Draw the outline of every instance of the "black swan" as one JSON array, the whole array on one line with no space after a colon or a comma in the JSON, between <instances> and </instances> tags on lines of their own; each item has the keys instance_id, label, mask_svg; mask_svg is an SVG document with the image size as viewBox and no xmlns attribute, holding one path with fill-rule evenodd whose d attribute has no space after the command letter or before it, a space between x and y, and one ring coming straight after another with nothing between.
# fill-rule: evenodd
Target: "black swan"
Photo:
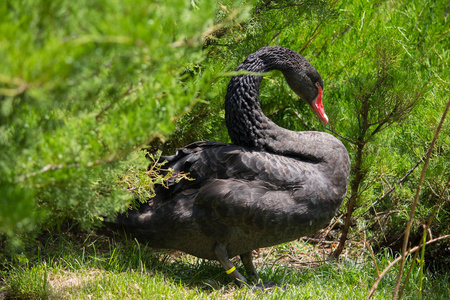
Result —
<instances>
[{"instance_id":1,"label":"black swan","mask_svg":"<svg viewBox=\"0 0 450 300\"><path fill-rule=\"evenodd\" d=\"M287 242L315 232L327 225L340 206L347 189L350 165L348 153L342 143L332 135L322 132L295 132L279 127L262 113L258 99L259 88L262 77L252 74L233 76L228 86L225 104L227 128L233 144L214 142L196 142L178 150L175 155L162 157L169 162L164 166L178 172L187 172L194 181L171 179L167 188L157 187L156 196L134 210L118 215L114 223L120 225L124 230L150 246L157 248L177 249L201 258L218 260L230 278L240 285L247 281L228 259L240 255L247 274L260 281L252 261L252 250ZM309 105L323 123L328 121L322 106L322 96L323 82L319 74L309 62L296 52L282 47L265 47L252 54L236 69L262 73L275 69L282 72L293 91Z\"/></svg>"}]
</instances>

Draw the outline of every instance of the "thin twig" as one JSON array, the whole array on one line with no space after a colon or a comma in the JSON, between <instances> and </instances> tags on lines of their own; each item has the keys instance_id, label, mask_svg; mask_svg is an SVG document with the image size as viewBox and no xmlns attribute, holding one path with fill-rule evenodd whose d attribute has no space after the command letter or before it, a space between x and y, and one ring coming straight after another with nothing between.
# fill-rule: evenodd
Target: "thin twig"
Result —
<instances>
[{"instance_id":1,"label":"thin twig","mask_svg":"<svg viewBox=\"0 0 450 300\"><path fill-rule=\"evenodd\" d=\"M379 284L381 280L392 267L403 258L402 257L401 255L394 260L382 271L380 275L374 283L366 299L370 299L376 290L378 285ZM450 233L449 235L446 235L430 240L424 244L428 245L445 239L450 238ZM415 252L421 248L421 245L411 248L408 252L407 250L406 255L408 255Z\"/></svg>"},{"instance_id":2,"label":"thin twig","mask_svg":"<svg viewBox=\"0 0 450 300\"><path fill-rule=\"evenodd\" d=\"M368 244L366 240L364 240L364 242L374 263L376 270L378 276L380 276L380 272L375 256L373 251L369 243Z\"/></svg>"},{"instance_id":3,"label":"thin twig","mask_svg":"<svg viewBox=\"0 0 450 300\"><path fill-rule=\"evenodd\" d=\"M406 173L402 178L397 181L397 185L404 183L410 174L423 162L424 158L423 156L411 169L406 172ZM381 196L376 200L375 199L374 203L370 206L373 207L379 202L392 193L396 188L395 184L394 186L389 189L386 193Z\"/></svg>"},{"instance_id":4,"label":"thin twig","mask_svg":"<svg viewBox=\"0 0 450 300\"><path fill-rule=\"evenodd\" d=\"M100 121L101 118L106 111L107 111L115 104L119 101L121 97L118 97L112 101L99 112L95 117L96 121ZM127 91L126 91L122 94L122 98L138 90L135 88L133 88L133 83L130 83L130 86Z\"/></svg>"},{"instance_id":5,"label":"thin twig","mask_svg":"<svg viewBox=\"0 0 450 300\"><path fill-rule=\"evenodd\" d=\"M399 300L402 296L407 283L414 267L416 263L418 255L419 255L419 251L416 251L412 260L412 262L409 269L405 279L402 287L399 292L398 296ZM424 249L423 247L423 243L426 242L426 235L427 229L426 231L426 227L424 224L424 230L422 238L418 246L420 248L422 248L422 253ZM419 267L422 269L423 265Z\"/></svg>"},{"instance_id":6,"label":"thin twig","mask_svg":"<svg viewBox=\"0 0 450 300\"><path fill-rule=\"evenodd\" d=\"M342 219L343 215L344 214L340 214L333 223L330 222L329 226L325 229L325 233L322 236L320 240L319 244L321 244L325 238L329 233L339 222ZM334 241L331 243L334 244Z\"/></svg>"},{"instance_id":7,"label":"thin twig","mask_svg":"<svg viewBox=\"0 0 450 300\"><path fill-rule=\"evenodd\" d=\"M329 127L326 127L324 126L325 129L331 132L339 137L344 140L345 140L350 143L354 145L355 145L358 143L355 141L345 137L338 133L336 131Z\"/></svg>"},{"instance_id":8,"label":"thin twig","mask_svg":"<svg viewBox=\"0 0 450 300\"><path fill-rule=\"evenodd\" d=\"M327 11L326 17L322 19L320 19L313 31L312 35L310 37L298 52L301 53L309 46L316 37L320 34L322 30L321 27L330 15L335 6L338 1L339 0L335 0L330 6L328 10Z\"/></svg>"},{"instance_id":9,"label":"thin twig","mask_svg":"<svg viewBox=\"0 0 450 300\"><path fill-rule=\"evenodd\" d=\"M414 200L411 209L409 219L404 235L402 250L402 254L401 259L397 281L394 291L393 295L393 299L396 299L401 281L402 277L403 269L406 257L407 248L411 227L415 212L415 209L418 203L422 184L424 180L426 171L431 155L432 151L437 140L438 136L446 117L447 113L450 108L450 100L449 100L442 116L439 124L436 130L432 141L430 145L426 156L422 170L421 176L419 180Z\"/></svg>"}]
</instances>

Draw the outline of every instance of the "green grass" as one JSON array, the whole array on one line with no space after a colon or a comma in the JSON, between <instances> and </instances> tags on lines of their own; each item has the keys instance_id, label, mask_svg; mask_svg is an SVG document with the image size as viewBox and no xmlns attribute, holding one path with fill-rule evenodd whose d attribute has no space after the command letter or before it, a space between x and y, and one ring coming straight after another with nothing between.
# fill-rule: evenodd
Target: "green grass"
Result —
<instances>
[{"instance_id":1,"label":"green grass","mask_svg":"<svg viewBox=\"0 0 450 300\"><path fill-rule=\"evenodd\" d=\"M266 282L275 282L287 288L268 291L254 291L247 288L238 288L230 282L222 268L215 262L203 260L175 251L157 251L142 245L133 240L116 237L108 238L102 235L64 232L58 235L48 234L27 251L29 257L18 256L14 261L4 265L1 274L3 281L0 287L0 297L24 299L160 299L164 298L191 299L364 299L376 278L376 273L373 262L363 249L354 249L353 254L340 261L324 261L324 250L298 241L262 250L257 253L255 260L261 278ZM450 299L450 278L448 274L438 274L426 273L424 285L424 299ZM382 281L373 299L391 299L397 272L392 270ZM413 271L403 299L417 299L418 291L417 271ZM388 254L379 255L377 263L381 268L387 265L391 258ZM243 272L240 262L236 260L235 265Z\"/></svg>"}]
</instances>

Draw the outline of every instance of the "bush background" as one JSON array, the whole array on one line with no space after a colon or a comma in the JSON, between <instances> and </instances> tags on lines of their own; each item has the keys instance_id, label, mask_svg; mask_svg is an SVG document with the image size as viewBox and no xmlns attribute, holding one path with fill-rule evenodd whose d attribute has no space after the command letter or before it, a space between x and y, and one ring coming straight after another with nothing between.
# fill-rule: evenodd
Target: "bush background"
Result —
<instances>
[{"instance_id":1,"label":"bush background","mask_svg":"<svg viewBox=\"0 0 450 300\"><path fill-rule=\"evenodd\" d=\"M125 1L7 0L0 3L0 227L3 259L8 260L9 255L23 251L25 242L69 219L83 229L98 227L103 217L125 209L137 197L144 201L161 178L143 171L149 163L141 149L145 148L158 156L157 148L165 154L196 140L229 141L224 122L223 100L230 73L249 54L263 46L278 45L294 49L310 60L325 80L324 105L331 122L324 128L316 119L311 111L292 94L280 73L272 72L262 81L261 100L264 112L278 124L292 130L317 130L332 132L345 143L352 161L352 172L348 195L339 214L348 214L348 239L356 239L363 234L376 250L387 246L399 250L399 235L403 232L418 183L422 162L449 97L450 85L450 55L449 4L445 1L349 1L211 1ZM431 157L412 228L412 241L420 240L423 225L433 216L430 231L434 237L450 234L450 206L448 185L450 176L450 124L446 120ZM448 243L443 242L437 249L446 249Z\"/></svg>"}]
</instances>

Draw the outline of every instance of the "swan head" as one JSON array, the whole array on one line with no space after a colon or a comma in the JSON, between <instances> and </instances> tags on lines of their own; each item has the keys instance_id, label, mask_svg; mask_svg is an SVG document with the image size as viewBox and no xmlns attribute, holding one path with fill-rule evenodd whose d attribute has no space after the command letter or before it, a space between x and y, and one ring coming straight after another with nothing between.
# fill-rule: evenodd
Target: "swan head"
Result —
<instances>
[{"instance_id":1,"label":"swan head","mask_svg":"<svg viewBox=\"0 0 450 300\"><path fill-rule=\"evenodd\" d=\"M323 124L328 123L328 118L324 110L323 103L323 92L324 84L320 75L310 62L297 52L287 48L276 46L268 46L260 49L254 53L250 54L240 66L235 71L245 70L253 72L259 72L263 73L272 70L280 70L283 74L290 88L305 102L309 105L312 110Z\"/></svg>"},{"instance_id":2,"label":"swan head","mask_svg":"<svg viewBox=\"0 0 450 300\"><path fill-rule=\"evenodd\" d=\"M287 82L292 90L306 103L307 103L315 114L323 124L328 123L328 118L324 110L323 103L323 92L324 84L322 78L312 65L305 59L301 57L303 59L301 64L300 64L288 71L283 72Z\"/></svg>"}]
</instances>

